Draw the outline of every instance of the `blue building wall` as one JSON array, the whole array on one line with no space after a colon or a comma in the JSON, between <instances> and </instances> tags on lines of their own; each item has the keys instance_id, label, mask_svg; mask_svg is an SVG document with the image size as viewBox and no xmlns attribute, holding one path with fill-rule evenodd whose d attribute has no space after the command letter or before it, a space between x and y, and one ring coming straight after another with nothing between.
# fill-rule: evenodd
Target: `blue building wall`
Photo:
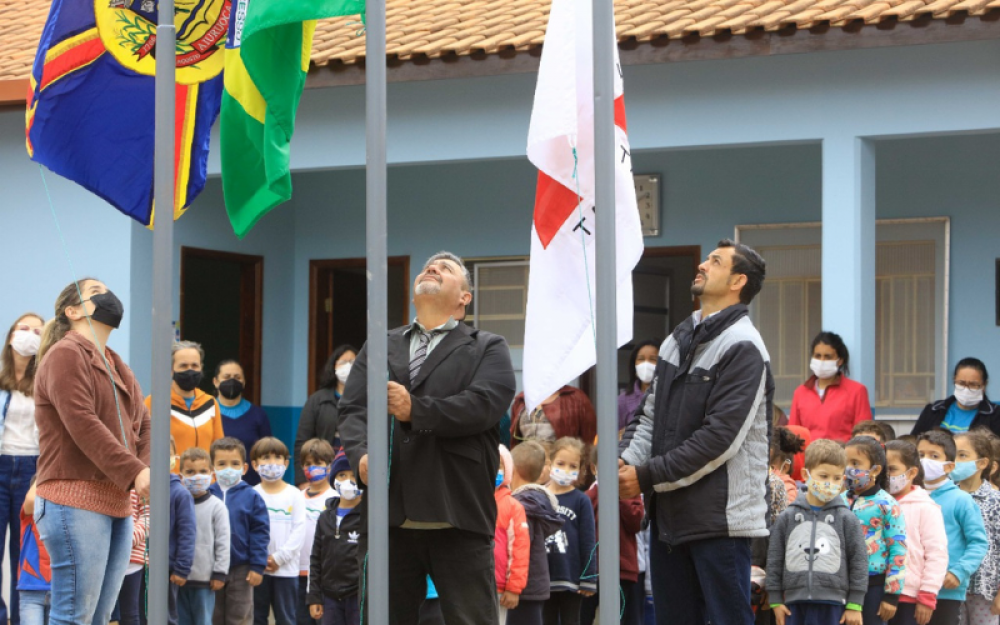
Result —
<instances>
[{"instance_id":1,"label":"blue building wall","mask_svg":"<svg viewBox=\"0 0 1000 625\"><path fill-rule=\"evenodd\" d=\"M927 135L1000 129L999 41L636 67L626 67L626 97L636 173L663 173L663 236L645 240L648 246L699 245L704 253L739 223L819 221L822 213L822 141L827 137ZM389 92L390 254L411 256L412 274L429 254L445 247L467 256L527 254L536 173L523 157L535 77L530 75L393 84ZM306 92L291 156L296 173L295 199L263 219L245 241L237 241L226 222L218 178L214 178L188 214L177 225L176 244L264 255L263 403L289 435L307 392L308 260L364 256L364 113L363 86ZM878 141L878 218L950 215L953 219L950 337L950 362L1000 338L993 322L992 283L983 284L1000 252L994 234L1000 231L996 178L989 165L997 162L1000 140L994 135ZM128 356L143 385L148 387L151 235L73 184L49 174L53 195L78 271L100 275L124 298L130 314L111 344ZM0 301L1 323L30 307L48 314L56 292L70 280L36 167L23 152L23 112L0 111L0 236L21 262L5 276L6 294ZM981 354L993 370L1000 370L1000 354ZM219 172L217 149L211 155L210 172ZM175 292L179 287L179 268L175 266Z\"/></svg>"}]
</instances>

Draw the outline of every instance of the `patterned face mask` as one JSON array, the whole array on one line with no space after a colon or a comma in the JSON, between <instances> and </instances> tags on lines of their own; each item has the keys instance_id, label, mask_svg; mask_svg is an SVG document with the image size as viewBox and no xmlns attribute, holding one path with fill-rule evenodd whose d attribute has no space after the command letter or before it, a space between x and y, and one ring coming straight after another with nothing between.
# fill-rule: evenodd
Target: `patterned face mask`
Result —
<instances>
[{"instance_id":1,"label":"patterned face mask","mask_svg":"<svg viewBox=\"0 0 1000 625\"><path fill-rule=\"evenodd\" d=\"M872 482L871 474L871 470L848 467L845 471L845 482L848 489L855 493L862 492L869 488Z\"/></svg>"},{"instance_id":2,"label":"patterned face mask","mask_svg":"<svg viewBox=\"0 0 1000 625\"><path fill-rule=\"evenodd\" d=\"M263 464L258 466L257 471L261 478L266 481L277 481L283 478L286 468L284 465L278 464Z\"/></svg>"},{"instance_id":3,"label":"patterned face mask","mask_svg":"<svg viewBox=\"0 0 1000 625\"><path fill-rule=\"evenodd\" d=\"M909 486L909 480L905 473L895 476L891 476L887 479L889 480L890 494L896 495L900 493Z\"/></svg>"},{"instance_id":4,"label":"patterned face mask","mask_svg":"<svg viewBox=\"0 0 1000 625\"><path fill-rule=\"evenodd\" d=\"M207 491L211 484L212 476L211 474L197 474L195 475L182 477L182 483L188 491L194 494L199 494Z\"/></svg>"},{"instance_id":5,"label":"patterned face mask","mask_svg":"<svg viewBox=\"0 0 1000 625\"><path fill-rule=\"evenodd\" d=\"M819 501L826 503L834 499L840 492L840 486L828 481L826 482L821 482L813 478L810 473L808 474L807 487L810 493Z\"/></svg>"}]
</instances>

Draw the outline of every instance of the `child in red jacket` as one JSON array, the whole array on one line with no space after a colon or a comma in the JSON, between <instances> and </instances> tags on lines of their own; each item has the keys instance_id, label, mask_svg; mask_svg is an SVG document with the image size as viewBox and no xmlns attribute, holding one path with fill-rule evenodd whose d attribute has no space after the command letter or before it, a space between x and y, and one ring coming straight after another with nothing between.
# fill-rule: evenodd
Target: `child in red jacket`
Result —
<instances>
[{"instance_id":1,"label":"child in red jacket","mask_svg":"<svg viewBox=\"0 0 1000 625\"><path fill-rule=\"evenodd\" d=\"M499 624L506 625L506 610L516 608L527 581L530 553L530 538L524 506L512 496L510 485L514 473L513 462L510 452L505 446L499 445L500 465L496 480L495 498L497 506L497 520L495 532L494 555L496 582L499 599Z\"/></svg>"},{"instance_id":2,"label":"child in red jacket","mask_svg":"<svg viewBox=\"0 0 1000 625\"><path fill-rule=\"evenodd\" d=\"M644 514L644 507L641 496L619 501L619 515L620 584L624 599L622 625L641 625L643 621L645 602L645 584L637 588L639 577L637 534L641 531ZM599 594L584 599L581 611L581 625L589 625L594 622L599 603ZM598 485L596 481L586 492L593 506L595 522L598 518ZM597 476L597 448L595 444L590 451L590 462L592 474Z\"/></svg>"}]
</instances>

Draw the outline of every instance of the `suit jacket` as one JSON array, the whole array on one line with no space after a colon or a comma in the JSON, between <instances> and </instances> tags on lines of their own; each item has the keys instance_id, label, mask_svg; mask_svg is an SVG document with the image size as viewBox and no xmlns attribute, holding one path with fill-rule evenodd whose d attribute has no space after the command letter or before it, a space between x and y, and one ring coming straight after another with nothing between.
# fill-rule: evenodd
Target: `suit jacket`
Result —
<instances>
[{"instance_id":1,"label":"suit jacket","mask_svg":"<svg viewBox=\"0 0 1000 625\"><path fill-rule=\"evenodd\" d=\"M515 378L507 344L503 338L460 323L429 354L413 384L409 380L409 336L403 332L410 326L393 329L388 336L388 379L406 386L411 394L411 422L407 423L392 419L390 441L389 527L399 527L406 521L443 523L464 530L493 537L497 513L494 494L498 465L499 423L515 394ZM368 452L367 429L367 348L366 344L356 359L340 403L340 432L345 451L356 474L360 460ZM367 503L362 501L362 516L367 521Z\"/></svg>"}]
</instances>

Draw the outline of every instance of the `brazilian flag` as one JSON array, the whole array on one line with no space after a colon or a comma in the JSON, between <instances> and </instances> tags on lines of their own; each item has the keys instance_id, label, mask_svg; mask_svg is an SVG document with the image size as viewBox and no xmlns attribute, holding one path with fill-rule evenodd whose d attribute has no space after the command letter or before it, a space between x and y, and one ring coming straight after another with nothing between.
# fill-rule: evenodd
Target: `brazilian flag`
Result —
<instances>
[{"instance_id":1,"label":"brazilian flag","mask_svg":"<svg viewBox=\"0 0 1000 625\"><path fill-rule=\"evenodd\" d=\"M289 145L293 133L296 111L305 84L316 20L364 13L364 0L234 0L226 53L221 114L221 157L223 186L226 208L236 235L242 239L264 214L291 198L292 188L289 167Z\"/></svg>"}]
</instances>

